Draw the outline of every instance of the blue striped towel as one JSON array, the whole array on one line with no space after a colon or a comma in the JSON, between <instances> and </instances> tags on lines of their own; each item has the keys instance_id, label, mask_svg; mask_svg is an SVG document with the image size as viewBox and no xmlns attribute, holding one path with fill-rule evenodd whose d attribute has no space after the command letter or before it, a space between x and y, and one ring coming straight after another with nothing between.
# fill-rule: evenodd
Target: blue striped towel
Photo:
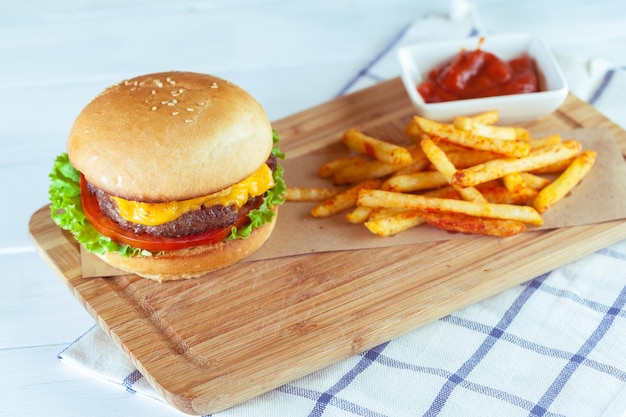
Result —
<instances>
[{"instance_id":1,"label":"blue striped towel","mask_svg":"<svg viewBox=\"0 0 626 417\"><path fill-rule=\"evenodd\" d=\"M423 416L605 416L626 416L626 241L614 245L371 349L215 415L220 416ZM61 361L75 366L101 379L118 385L129 393L143 395L166 403L133 365L98 326L94 326L58 354ZM342 95L399 74L394 52L398 46L424 39L467 36L482 33L475 11L470 5L454 18L443 16L425 16L408 25L364 68L337 94ZM625 68L614 68L603 62L587 62L560 57L572 91L626 127L626 108L621 106L626 77Z\"/></svg>"}]
</instances>

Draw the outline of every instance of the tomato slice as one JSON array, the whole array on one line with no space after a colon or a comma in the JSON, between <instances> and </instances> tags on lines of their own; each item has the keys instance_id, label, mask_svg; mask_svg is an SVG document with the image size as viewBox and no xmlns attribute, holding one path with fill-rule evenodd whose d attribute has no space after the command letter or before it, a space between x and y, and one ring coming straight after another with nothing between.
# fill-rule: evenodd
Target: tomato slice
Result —
<instances>
[{"instance_id":1,"label":"tomato slice","mask_svg":"<svg viewBox=\"0 0 626 417\"><path fill-rule=\"evenodd\" d=\"M239 210L239 215L235 223L231 226L209 230L204 233L177 238L161 237L148 234L137 234L121 227L103 213L100 209L96 197L87 189L87 182L81 174L80 186L83 210L88 221L102 234L121 244L126 244L138 248L154 252L161 251L171 251L208 244L214 244L223 240L230 235L233 226L239 228L246 225L249 221L248 214L254 207L245 206Z\"/></svg>"}]
</instances>

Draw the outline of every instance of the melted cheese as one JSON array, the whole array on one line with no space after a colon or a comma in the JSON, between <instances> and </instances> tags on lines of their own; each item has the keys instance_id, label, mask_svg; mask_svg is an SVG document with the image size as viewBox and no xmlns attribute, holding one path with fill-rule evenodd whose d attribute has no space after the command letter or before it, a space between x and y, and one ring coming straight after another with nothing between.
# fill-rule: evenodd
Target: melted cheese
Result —
<instances>
[{"instance_id":1,"label":"melted cheese","mask_svg":"<svg viewBox=\"0 0 626 417\"><path fill-rule=\"evenodd\" d=\"M146 203L127 200L117 197L111 196L118 208L120 216L131 222L148 226L157 226L175 220L182 215L188 212L213 205L234 206L237 210L246 203L249 198L261 195L274 185L271 169L264 163L255 173L241 182L226 189L213 194L188 200L162 203Z\"/></svg>"}]
</instances>

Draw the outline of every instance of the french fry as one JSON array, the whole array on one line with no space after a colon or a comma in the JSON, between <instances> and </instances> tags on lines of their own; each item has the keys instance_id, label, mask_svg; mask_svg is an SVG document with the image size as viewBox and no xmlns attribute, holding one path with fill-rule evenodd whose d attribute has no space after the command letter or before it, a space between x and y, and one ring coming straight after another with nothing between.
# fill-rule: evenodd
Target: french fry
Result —
<instances>
[{"instance_id":1,"label":"french fry","mask_svg":"<svg viewBox=\"0 0 626 417\"><path fill-rule=\"evenodd\" d=\"M413 163L420 160L424 160L426 157L422 149L418 141L418 143L414 143L405 147L408 150L411 157L411 161L406 165L414 164Z\"/></svg>"},{"instance_id":2,"label":"french fry","mask_svg":"<svg viewBox=\"0 0 626 417\"><path fill-rule=\"evenodd\" d=\"M350 157L344 157L335 159L324 164L320 167L318 172L318 176L322 178L332 177L338 170L344 167L362 163L366 160L359 156L352 156Z\"/></svg>"},{"instance_id":3,"label":"french fry","mask_svg":"<svg viewBox=\"0 0 626 417\"><path fill-rule=\"evenodd\" d=\"M409 164L405 165L398 170L393 173L393 175L403 175L415 173L419 172L423 172L430 165L430 161L424 155L418 159L414 158Z\"/></svg>"},{"instance_id":4,"label":"french fry","mask_svg":"<svg viewBox=\"0 0 626 417\"><path fill-rule=\"evenodd\" d=\"M352 187L333 196L317 205L311 209L311 215L314 217L328 217L353 207L356 205L356 199L360 190L365 189L374 189L379 187L381 183L380 181L373 179L366 180Z\"/></svg>"},{"instance_id":5,"label":"french fry","mask_svg":"<svg viewBox=\"0 0 626 417\"><path fill-rule=\"evenodd\" d=\"M495 139L479 136L469 132L457 129L452 125L438 123L415 115L413 121L427 134L440 140L447 141L469 148L497 153L509 157L520 157L527 156L530 150L530 146L527 141L513 140L503 140Z\"/></svg>"},{"instance_id":6,"label":"french fry","mask_svg":"<svg viewBox=\"0 0 626 417\"><path fill-rule=\"evenodd\" d=\"M438 171L424 171L411 174L395 175L383 182L381 189L400 192L408 192L431 189L437 188L448 184L448 182L444 176Z\"/></svg>"},{"instance_id":7,"label":"french fry","mask_svg":"<svg viewBox=\"0 0 626 417\"><path fill-rule=\"evenodd\" d=\"M496 124L499 120L499 112L496 110L492 110L470 116L471 121L482 123L488 125Z\"/></svg>"},{"instance_id":8,"label":"french fry","mask_svg":"<svg viewBox=\"0 0 626 417\"><path fill-rule=\"evenodd\" d=\"M436 170L440 172L449 183L456 172L456 168L447 157L444 151L435 144L434 141L427 137L420 142L421 147L429 161L435 166Z\"/></svg>"},{"instance_id":9,"label":"french fry","mask_svg":"<svg viewBox=\"0 0 626 417\"><path fill-rule=\"evenodd\" d=\"M373 207L400 207L427 212L447 212L460 213L478 217L515 220L525 223L539 226L543 224L543 218L533 207L504 204L482 203L431 197L419 195L392 192L381 190L369 189L358 192L356 204L360 206Z\"/></svg>"},{"instance_id":10,"label":"french fry","mask_svg":"<svg viewBox=\"0 0 626 417\"><path fill-rule=\"evenodd\" d=\"M426 156L433 165L435 166L436 170L440 172L449 183L456 171L456 167L452 164L443 151L429 138L424 138L420 143L421 146Z\"/></svg>"},{"instance_id":11,"label":"french fry","mask_svg":"<svg viewBox=\"0 0 626 417\"><path fill-rule=\"evenodd\" d=\"M538 190L528 187L513 193L505 188L505 187L497 185L495 186L491 185L486 187L479 186L478 188L483 196L489 203L518 205L525 204L535 198L539 192Z\"/></svg>"},{"instance_id":12,"label":"french fry","mask_svg":"<svg viewBox=\"0 0 626 417\"><path fill-rule=\"evenodd\" d=\"M440 172L449 184L453 185L464 199L469 201L486 202L483 196L474 187L457 187L452 182L454 175L457 171L454 165L449 160L444 152L429 138L424 138L420 143L423 150L428 159L432 162L438 172Z\"/></svg>"},{"instance_id":13,"label":"french fry","mask_svg":"<svg viewBox=\"0 0 626 417\"><path fill-rule=\"evenodd\" d=\"M478 202L488 202L484 197L476 188L472 187L454 187L459 193L463 199L467 201Z\"/></svg>"},{"instance_id":14,"label":"french fry","mask_svg":"<svg viewBox=\"0 0 626 417\"><path fill-rule=\"evenodd\" d=\"M368 208L371 209L370 214L368 220L371 221L375 221L380 219L392 217L403 212L407 211L407 209L401 208ZM363 205L358 207L364 207Z\"/></svg>"},{"instance_id":15,"label":"french fry","mask_svg":"<svg viewBox=\"0 0 626 417\"><path fill-rule=\"evenodd\" d=\"M369 207L357 206L353 210L346 214L345 218L348 222L356 224L363 223L368 220L371 214L374 209Z\"/></svg>"},{"instance_id":16,"label":"french fry","mask_svg":"<svg viewBox=\"0 0 626 417\"><path fill-rule=\"evenodd\" d=\"M427 191L420 195L431 197L445 198L452 199L461 199L461 195L459 193L455 188L450 185L444 186L433 190Z\"/></svg>"},{"instance_id":17,"label":"french fry","mask_svg":"<svg viewBox=\"0 0 626 417\"><path fill-rule=\"evenodd\" d=\"M532 205L539 213L543 213L550 207L560 200L572 190L587 174L595 162L597 156L594 151L588 150L582 153L579 157L575 159L567 169L556 179L549 185L542 189L534 200Z\"/></svg>"},{"instance_id":18,"label":"french fry","mask_svg":"<svg viewBox=\"0 0 626 417\"><path fill-rule=\"evenodd\" d=\"M423 215L424 220L431 225L441 229L454 232L494 236L501 237L509 237L523 232L526 228L525 224L521 222L510 220L484 218L455 213L428 213Z\"/></svg>"},{"instance_id":19,"label":"french fry","mask_svg":"<svg viewBox=\"0 0 626 417\"><path fill-rule=\"evenodd\" d=\"M402 165L411 162L411 154L406 148L368 136L354 129L349 129L343 135L342 140L348 147L370 156L380 161L395 165Z\"/></svg>"},{"instance_id":20,"label":"french fry","mask_svg":"<svg viewBox=\"0 0 626 417\"><path fill-rule=\"evenodd\" d=\"M446 151L446 154L451 163L458 169L466 168L495 159L497 159L499 155L489 152L484 151L470 150L466 149L461 151ZM445 149L441 145L440 148Z\"/></svg>"},{"instance_id":21,"label":"french fry","mask_svg":"<svg viewBox=\"0 0 626 417\"><path fill-rule=\"evenodd\" d=\"M285 199L288 201L309 202L320 202L325 200L337 194L338 190L332 188L314 187L286 187Z\"/></svg>"},{"instance_id":22,"label":"french fry","mask_svg":"<svg viewBox=\"0 0 626 417\"><path fill-rule=\"evenodd\" d=\"M564 171L575 159L577 155L572 156L572 157L561 160L533 170L532 171L533 174L549 174L560 173Z\"/></svg>"},{"instance_id":23,"label":"french fry","mask_svg":"<svg viewBox=\"0 0 626 417\"><path fill-rule=\"evenodd\" d=\"M531 136L530 132L526 129L521 127L512 127L515 131L516 138L517 140L526 141L530 141L531 137Z\"/></svg>"},{"instance_id":24,"label":"french fry","mask_svg":"<svg viewBox=\"0 0 626 417\"><path fill-rule=\"evenodd\" d=\"M536 190L540 190L552 182L548 179L531 173L525 172L520 173L524 181L528 187Z\"/></svg>"},{"instance_id":25,"label":"french fry","mask_svg":"<svg viewBox=\"0 0 626 417\"><path fill-rule=\"evenodd\" d=\"M425 137L429 137L436 142L439 147L447 154L457 153L474 152L482 152L484 151L479 151L450 142L444 141L437 138L433 136L425 135ZM500 155L494 154L490 154L498 156ZM489 153L488 151L483 153Z\"/></svg>"},{"instance_id":26,"label":"french fry","mask_svg":"<svg viewBox=\"0 0 626 417\"><path fill-rule=\"evenodd\" d=\"M404 134L412 141L416 143L418 143L423 137L425 135L423 131L419 128L418 124L414 123L408 123L405 128L404 130Z\"/></svg>"},{"instance_id":27,"label":"french fry","mask_svg":"<svg viewBox=\"0 0 626 417\"><path fill-rule=\"evenodd\" d=\"M527 188L527 184L522 176L519 172L515 172L506 175L502 178L504 186L509 192L513 193L517 193Z\"/></svg>"},{"instance_id":28,"label":"french fry","mask_svg":"<svg viewBox=\"0 0 626 417\"><path fill-rule=\"evenodd\" d=\"M412 160L407 164L406 164L394 173L393 175L414 173L416 172L420 172L427 168L429 164L429 162L419 144L415 143L407 146L407 150L410 152Z\"/></svg>"},{"instance_id":29,"label":"french fry","mask_svg":"<svg viewBox=\"0 0 626 417\"><path fill-rule=\"evenodd\" d=\"M424 223L424 219L421 212L414 210L403 210L392 215L385 217L379 217L375 219L369 220L364 223L366 228L376 235L385 237L394 235L398 233L420 225Z\"/></svg>"},{"instance_id":30,"label":"french fry","mask_svg":"<svg viewBox=\"0 0 626 417\"><path fill-rule=\"evenodd\" d=\"M468 116L455 116L453 119L453 125L458 129L471 132L474 125L491 126L482 123L477 120L472 118Z\"/></svg>"},{"instance_id":31,"label":"french fry","mask_svg":"<svg viewBox=\"0 0 626 417\"><path fill-rule=\"evenodd\" d=\"M469 117L472 123L479 123L485 125L493 125L499 121L499 112L496 110L492 110L477 114ZM530 133L527 129L520 127L516 126L508 127L514 130L515 134L515 138L519 140L530 140Z\"/></svg>"},{"instance_id":32,"label":"french fry","mask_svg":"<svg viewBox=\"0 0 626 417\"><path fill-rule=\"evenodd\" d=\"M453 183L462 187L474 186L494 179L501 178L508 174L519 172L532 171L575 156L581 151L581 143L574 141L565 141L565 142L538 150L530 155L522 158L506 158L493 160L468 168L456 171Z\"/></svg>"},{"instance_id":33,"label":"french fry","mask_svg":"<svg viewBox=\"0 0 626 417\"><path fill-rule=\"evenodd\" d=\"M515 128L506 126L497 126L489 124L485 124L469 117L463 116L458 116L453 119L453 123L456 128L473 133L473 134L494 139L505 140L513 140L517 139L517 133Z\"/></svg>"},{"instance_id":34,"label":"french fry","mask_svg":"<svg viewBox=\"0 0 626 417\"><path fill-rule=\"evenodd\" d=\"M562 137L558 134L553 134L540 138L536 138L530 139L529 143L530 143L531 150L537 149L548 146L554 145L562 142Z\"/></svg>"}]
</instances>

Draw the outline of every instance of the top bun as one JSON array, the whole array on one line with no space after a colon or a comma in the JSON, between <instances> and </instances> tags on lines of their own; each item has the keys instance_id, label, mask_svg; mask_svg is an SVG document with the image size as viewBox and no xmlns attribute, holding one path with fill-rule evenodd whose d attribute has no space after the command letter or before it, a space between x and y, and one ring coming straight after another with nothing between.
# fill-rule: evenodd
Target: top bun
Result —
<instances>
[{"instance_id":1,"label":"top bun","mask_svg":"<svg viewBox=\"0 0 626 417\"><path fill-rule=\"evenodd\" d=\"M136 77L110 87L95 98L80 113L71 130L67 145L70 163L83 174L88 182L110 194L131 200L150 202L163 202L188 199L214 193L241 181L255 172L269 157L272 147L272 127L264 110L256 100L241 88L225 80L209 75L187 72L163 72Z\"/></svg>"}]
</instances>

